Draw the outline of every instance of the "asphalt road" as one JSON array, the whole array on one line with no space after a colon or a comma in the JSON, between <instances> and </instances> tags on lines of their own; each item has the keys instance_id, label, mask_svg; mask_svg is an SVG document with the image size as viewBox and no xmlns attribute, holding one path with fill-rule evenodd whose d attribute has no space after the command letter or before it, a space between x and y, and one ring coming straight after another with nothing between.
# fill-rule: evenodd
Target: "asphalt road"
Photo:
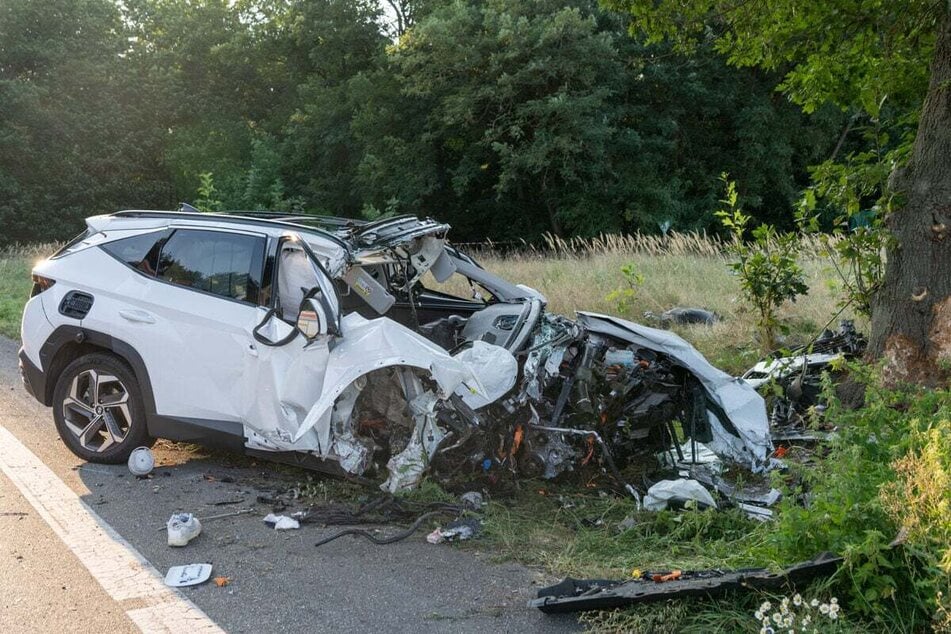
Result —
<instances>
[{"instance_id":1,"label":"asphalt road","mask_svg":"<svg viewBox=\"0 0 951 634\"><path fill-rule=\"evenodd\" d=\"M255 501L258 495L288 482L287 471L274 472L268 464L208 457L173 446L156 449L157 469L152 479L134 479L124 466L87 465L68 451L56 435L50 410L39 405L23 390L17 370L16 343L0 337L0 424L37 456L103 520L163 574L172 565L212 562L215 576L228 576L232 582L223 588L210 583L182 590L184 595L227 632L296 631L385 632L567 632L581 629L573 617L547 616L525 606L539 587L555 580L514 563L492 563L493 552L426 544L423 531L402 542L381 546L348 536L315 549L313 542L340 529L305 526L296 531L276 532L260 520L270 509ZM0 472L0 631L135 631L122 606L102 592L91 573L83 566L11 483ZM252 513L205 522L202 534L185 548L169 548L160 529L174 511L188 511L204 517L252 507Z\"/></svg>"}]
</instances>

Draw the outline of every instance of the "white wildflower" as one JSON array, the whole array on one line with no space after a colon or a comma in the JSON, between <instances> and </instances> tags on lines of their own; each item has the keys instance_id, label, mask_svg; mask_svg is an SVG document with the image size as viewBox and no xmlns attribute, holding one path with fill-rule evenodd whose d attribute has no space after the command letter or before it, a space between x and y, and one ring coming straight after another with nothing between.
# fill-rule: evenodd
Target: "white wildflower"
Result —
<instances>
[{"instance_id":1,"label":"white wildflower","mask_svg":"<svg viewBox=\"0 0 951 634\"><path fill-rule=\"evenodd\" d=\"M822 603L819 607L819 611L824 615L828 614L830 612L830 608L828 604Z\"/></svg>"},{"instance_id":2,"label":"white wildflower","mask_svg":"<svg viewBox=\"0 0 951 634\"><path fill-rule=\"evenodd\" d=\"M795 606L801 606L803 602L801 595L797 592L793 597L792 601Z\"/></svg>"},{"instance_id":3,"label":"white wildflower","mask_svg":"<svg viewBox=\"0 0 951 634\"><path fill-rule=\"evenodd\" d=\"M810 606L814 608L819 606L819 601L816 599L812 599L810 602Z\"/></svg>"}]
</instances>

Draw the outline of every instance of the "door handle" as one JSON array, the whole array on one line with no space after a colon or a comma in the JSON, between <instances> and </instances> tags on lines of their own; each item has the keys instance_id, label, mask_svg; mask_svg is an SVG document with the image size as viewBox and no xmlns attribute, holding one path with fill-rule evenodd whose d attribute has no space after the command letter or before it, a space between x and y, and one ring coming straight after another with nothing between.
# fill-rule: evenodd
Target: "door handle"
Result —
<instances>
[{"instance_id":1,"label":"door handle","mask_svg":"<svg viewBox=\"0 0 951 634\"><path fill-rule=\"evenodd\" d=\"M155 320L153 316L145 311L137 310L120 310L119 315L125 319L134 322L149 324L154 324Z\"/></svg>"}]
</instances>

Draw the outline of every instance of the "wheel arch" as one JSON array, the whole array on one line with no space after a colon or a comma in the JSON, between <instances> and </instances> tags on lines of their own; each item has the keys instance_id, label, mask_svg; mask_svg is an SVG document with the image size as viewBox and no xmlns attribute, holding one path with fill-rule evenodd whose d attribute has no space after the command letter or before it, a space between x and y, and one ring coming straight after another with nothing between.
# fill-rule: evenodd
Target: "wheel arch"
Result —
<instances>
[{"instance_id":1,"label":"wheel arch","mask_svg":"<svg viewBox=\"0 0 951 634\"><path fill-rule=\"evenodd\" d=\"M46 380L44 388L38 396L42 396L41 401L45 406L52 406L53 394L57 382L64 369L74 360L91 353L100 352L110 353L124 362L131 370L139 386L147 418L151 418L155 411L155 403L148 371L142 358L130 344L104 333L70 325L58 327L48 338L42 347L39 354Z\"/></svg>"}]
</instances>

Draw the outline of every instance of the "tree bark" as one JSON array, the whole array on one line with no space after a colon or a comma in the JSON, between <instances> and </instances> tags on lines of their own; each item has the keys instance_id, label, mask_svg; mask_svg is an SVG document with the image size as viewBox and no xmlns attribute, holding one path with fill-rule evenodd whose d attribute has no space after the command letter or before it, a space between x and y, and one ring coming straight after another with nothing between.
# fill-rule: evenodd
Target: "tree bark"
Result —
<instances>
[{"instance_id":1,"label":"tree bark","mask_svg":"<svg viewBox=\"0 0 951 634\"><path fill-rule=\"evenodd\" d=\"M947 384L951 368L951 8L947 8L940 21L931 69L929 88L925 99L911 156L907 165L891 174L890 187L897 195L899 207L884 220L894 239L894 244L887 249L884 283L873 299L869 356L884 359L883 382L888 385L911 383L929 386Z\"/></svg>"}]
</instances>

